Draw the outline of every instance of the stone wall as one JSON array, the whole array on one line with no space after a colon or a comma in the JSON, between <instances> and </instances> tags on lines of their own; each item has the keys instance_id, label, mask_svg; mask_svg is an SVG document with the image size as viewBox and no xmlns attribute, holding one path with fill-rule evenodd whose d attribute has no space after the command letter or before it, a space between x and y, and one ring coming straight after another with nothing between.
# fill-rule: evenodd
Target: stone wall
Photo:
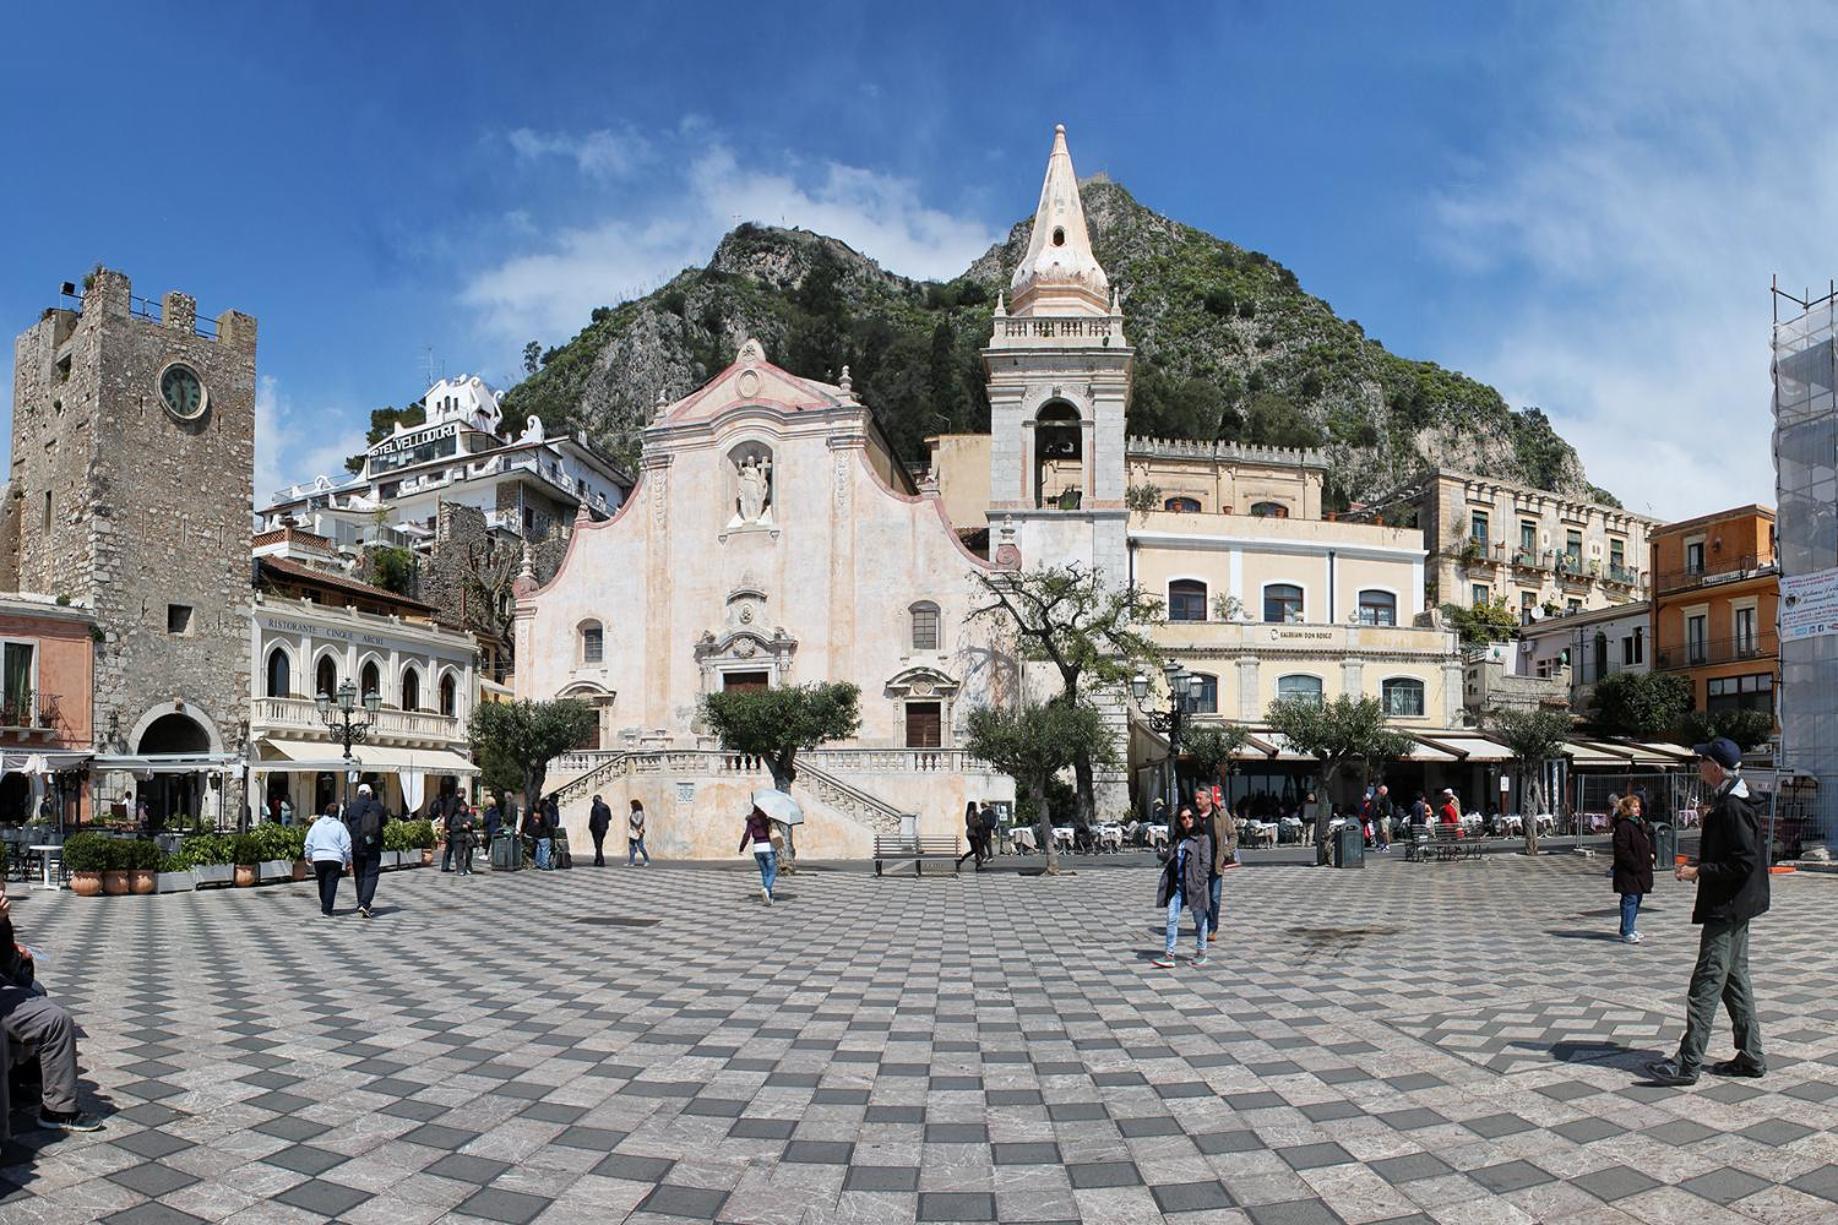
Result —
<instances>
[{"instance_id":1,"label":"stone wall","mask_svg":"<svg viewBox=\"0 0 1838 1225\"><path fill-rule=\"evenodd\" d=\"M436 517L436 535L429 553L421 558L416 597L436 607L436 619L445 625L481 632L481 627L490 624L489 618L474 617L479 594L468 581L471 559L478 550L496 549L496 565L508 566L510 578L514 578L521 564L522 541L508 533L488 528L483 511L475 507L442 501ZM547 582L558 570L567 547L567 532L553 532L530 547L532 564L539 581ZM501 646L508 657L512 646L507 639Z\"/></svg>"}]
</instances>

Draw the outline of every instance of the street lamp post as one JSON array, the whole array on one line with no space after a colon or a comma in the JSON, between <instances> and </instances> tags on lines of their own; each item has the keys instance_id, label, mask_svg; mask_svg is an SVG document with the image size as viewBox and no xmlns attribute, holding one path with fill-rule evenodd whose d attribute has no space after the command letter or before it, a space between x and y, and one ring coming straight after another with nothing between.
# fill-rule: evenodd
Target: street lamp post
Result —
<instances>
[{"instance_id":1,"label":"street lamp post","mask_svg":"<svg viewBox=\"0 0 1838 1225\"><path fill-rule=\"evenodd\" d=\"M1168 660L1162 668L1167 684L1167 710L1152 710L1148 707L1149 679L1144 672L1136 672L1130 683L1131 692L1150 727L1167 735L1169 747L1169 770L1165 789L1166 817L1172 826L1179 802L1178 765L1179 741L1185 717L1193 712L1205 683L1205 677L1190 673L1176 661Z\"/></svg>"},{"instance_id":2,"label":"street lamp post","mask_svg":"<svg viewBox=\"0 0 1838 1225\"><path fill-rule=\"evenodd\" d=\"M380 704L380 695L374 691L364 693L360 701L356 685L348 679L339 685L335 694L319 693L314 700L321 721L341 744L345 764L343 791L348 806L350 780L356 764L352 751L353 745L363 743L372 727Z\"/></svg>"}]
</instances>

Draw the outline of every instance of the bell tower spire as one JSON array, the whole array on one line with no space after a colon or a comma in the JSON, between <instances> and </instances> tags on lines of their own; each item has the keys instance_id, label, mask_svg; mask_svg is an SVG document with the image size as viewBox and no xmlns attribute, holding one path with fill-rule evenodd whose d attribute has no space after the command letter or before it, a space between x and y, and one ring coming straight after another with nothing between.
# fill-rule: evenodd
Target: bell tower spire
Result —
<instances>
[{"instance_id":1,"label":"bell tower spire","mask_svg":"<svg viewBox=\"0 0 1838 1225\"><path fill-rule=\"evenodd\" d=\"M1108 313L1110 290L1108 278L1092 251L1076 177L1062 124L1057 125L1028 247L1011 280L1011 315L1102 316Z\"/></svg>"}]
</instances>

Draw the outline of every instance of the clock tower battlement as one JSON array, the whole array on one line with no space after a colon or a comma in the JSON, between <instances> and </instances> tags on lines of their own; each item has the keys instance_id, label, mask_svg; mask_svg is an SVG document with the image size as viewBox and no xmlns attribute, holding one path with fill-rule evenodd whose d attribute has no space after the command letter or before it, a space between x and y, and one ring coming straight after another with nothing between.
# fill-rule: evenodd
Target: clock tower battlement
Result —
<instances>
[{"instance_id":1,"label":"clock tower battlement","mask_svg":"<svg viewBox=\"0 0 1838 1225\"><path fill-rule=\"evenodd\" d=\"M140 753L133 732L151 708L180 706L199 716L213 752L232 750L246 715L249 686L250 549L256 373L257 321L238 311L200 320L194 298L174 291L158 302L137 298L125 273L100 267L15 340L11 463L8 495L0 505L0 588L64 597L94 609L99 637L95 660L94 725L99 750Z\"/></svg>"}]
</instances>

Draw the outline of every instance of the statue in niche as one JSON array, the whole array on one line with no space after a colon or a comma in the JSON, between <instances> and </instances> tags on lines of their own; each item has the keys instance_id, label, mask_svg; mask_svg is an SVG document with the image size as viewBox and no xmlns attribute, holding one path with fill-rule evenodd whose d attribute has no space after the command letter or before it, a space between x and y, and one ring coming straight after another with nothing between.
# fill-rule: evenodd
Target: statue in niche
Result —
<instances>
[{"instance_id":1,"label":"statue in niche","mask_svg":"<svg viewBox=\"0 0 1838 1225\"><path fill-rule=\"evenodd\" d=\"M747 456L739 461L737 467L737 503L739 519L744 523L761 522L771 504L770 478L771 460L763 456Z\"/></svg>"}]
</instances>

